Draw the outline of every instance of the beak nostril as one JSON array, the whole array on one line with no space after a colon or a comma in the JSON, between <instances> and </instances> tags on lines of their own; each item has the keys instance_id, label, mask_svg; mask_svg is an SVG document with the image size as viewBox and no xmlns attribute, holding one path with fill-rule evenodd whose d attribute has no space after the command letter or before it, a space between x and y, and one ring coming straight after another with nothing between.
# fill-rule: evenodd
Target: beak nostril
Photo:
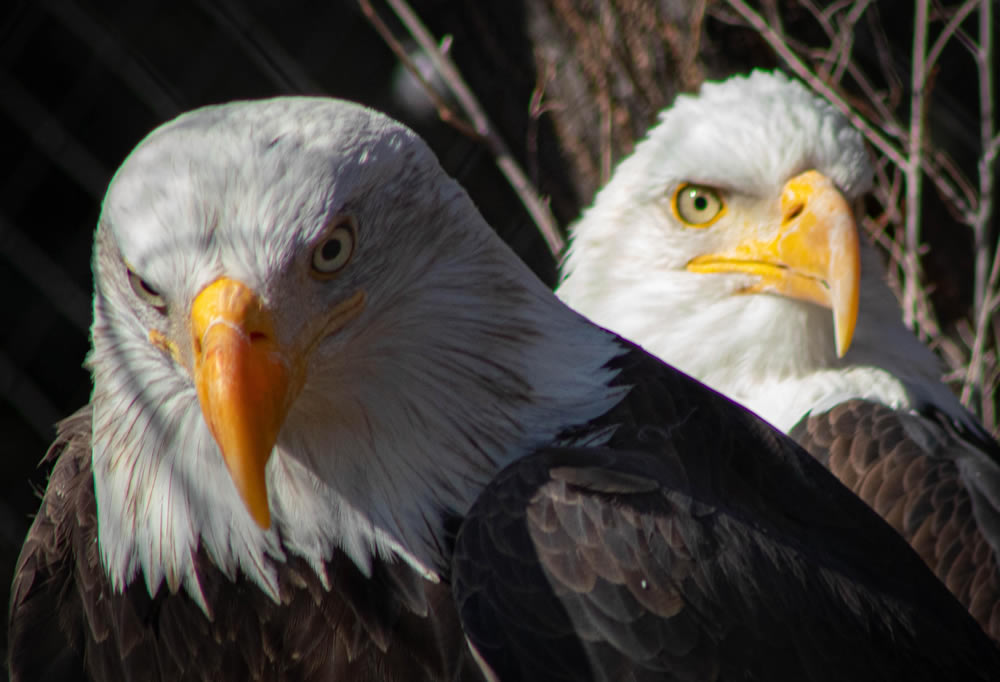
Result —
<instances>
[{"instance_id":1,"label":"beak nostril","mask_svg":"<svg viewBox=\"0 0 1000 682\"><path fill-rule=\"evenodd\" d=\"M251 331L249 337L250 335L250 342L253 343L258 341L267 340L267 334L257 331Z\"/></svg>"},{"instance_id":2,"label":"beak nostril","mask_svg":"<svg viewBox=\"0 0 1000 682\"><path fill-rule=\"evenodd\" d=\"M783 222L787 223L801 215L804 209L804 202L799 201L794 204L786 211Z\"/></svg>"}]
</instances>

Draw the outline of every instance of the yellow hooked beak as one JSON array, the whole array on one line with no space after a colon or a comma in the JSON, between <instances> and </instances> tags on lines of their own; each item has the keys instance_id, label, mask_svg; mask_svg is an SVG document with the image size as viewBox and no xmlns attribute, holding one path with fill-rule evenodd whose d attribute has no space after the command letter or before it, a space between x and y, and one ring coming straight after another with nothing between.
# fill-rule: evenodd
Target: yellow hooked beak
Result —
<instances>
[{"instance_id":1,"label":"yellow hooked beak","mask_svg":"<svg viewBox=\"0 0 1000 682\"><path fill-rule=\"evenodd\" d=\"M203 289L196 298L191 309L191 328L193 337L194 379L203 415L220 449L235 484L249 512L260 527L267 529L270 525L265 469L287 412L299 389L298 382L292 381L293 370L286 354L276 341L272 317L256 295L245 285L229 278L220 278Z\"/></svg>"},{"instance_id":2,"label":"yellow hooked beak","mask_svg":"<svg viewBox=\"0 0 1000 682\"><path fill-rule=\"evenodd\" d=\"M833 312L837 355L842 358L850 346L857 318L860 281L860 256L857 229L850 207L831 181L814 169L794 177L785 184L781 199L781 222L776 232L761 235L756 225L748 226L744 235L732 249L700 256L690 261L687 266L688 271L703 273L739 272L758 276L758 282L745 289L743 293L775 293L829 307Z\"/></svg>"}]
</instances>

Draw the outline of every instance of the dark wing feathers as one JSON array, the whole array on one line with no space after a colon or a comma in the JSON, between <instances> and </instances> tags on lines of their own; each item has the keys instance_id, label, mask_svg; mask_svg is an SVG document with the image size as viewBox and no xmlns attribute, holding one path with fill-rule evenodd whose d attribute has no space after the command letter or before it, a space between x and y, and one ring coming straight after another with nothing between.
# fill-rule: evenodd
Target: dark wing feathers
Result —
<instances>
[{"instance_id":1,"label":"dark wing feathers","mask_svg":"<svg viewBox=\"0 0 1000 682\"><path fill-rule=\"evenodd\" d=\"M1000 653L894 531L790 441L723 397L633 348L615 361L619 383L631 387L625 399L600 419L564 431L559 443L594 443L596 433L612 434L604 447L548 447L511 465L490 483L456 531L452 587L429 584L403 565L376 561L368 578L340 554L327 566L332 589L326 590L306 563L293 557L279 567L280 605L243 578L228 580L200 553L199 574L213 617L209 619L184 594L148 594L141 579L121 593L112 592L100 567L90 457L90 414L85 409L64 423L48 457L55 462L48 489L22 552L12 593L10 662L14 680L87 679L250 679L453 680L482 679L462 643L466 636L502 680L766 680L998 679ZM966 524L955 532L972 546L967 562L956 559L966 549L939 539L977 501L976 492L960 499L963 477L977 473L966 461L955 484L932 458L908 460L899 448L886 460L867 444L842 442L832 437L830 461L838 462L883 510L918 529L919 542L961 567L987 552ZM854 428L849 415L837 414L829 433ZM899 491L938 483L900 504ZM895 434L901 425L879 422L875 433Z\"/></svg>"},{"instance_id":2,"label":"dark wing feathers","mask_svg":"<svg viewBox=\"0 0 1000 682\"><path fill-rule=\"evenodd\" d=\"M473 508L457 538L452 585L468 637L502 680L655 679L729 680L742 679L779 680L993 679L1000 657L984 655L991 647L975 639L976 627L957 606L940 611L881 592L832 561L824 564L805 548L783 542L783 528L755 527L673 489L667 476L657 491L631 494L593 492L550 477L547 471L575 463L660 475L656 454L553 449L519 461L494 481ZM512 517L496 496L522 499L522 513ZM579 516L596 520L595 534L579 535ZM532 544L533 550L511 552L513 534ZM570 519L569 525L536 524L533 519ZM913 578L904 563L894 576L900 581Z\"/></svg>"},{"instance_id":3,"label":"dark wing feathers","mask_svg":"<svg viewBox=\"0 0 1000 682\"><path fill-rule=\"evenodd\" d=\"M501 680L569 680L881 680L998 679L1000 653L892 530L811 458L773 430L726 399L634 351L620 361L621 381L633 386L626 400L588 429L619 425L607 447L544 449L511 465L492 481L471 509L456 538L452 586L467 636ZM566 433L569 443L583 436L579 429Z\"/></svg>"},{"instance_id":4,"label":"dark wing feathers","mask_svg":"<svg viewBox=\"0 0 1000 682\"><path fill-rule=\"evenodd\" d=\"M895 528L994 639L1000 639L1000 569L997 556L1000 540L1000 469L992 452L984 442L967 440L964 433L939 413L913 414L865 400L850 400L825 413L811 416L796 426L791 435L873 509Z\"/></svg>"},{"instance_id":5,"label":"dark wing feathers","mask_svg":"<svg viewBox=\"0 0 1000 682\"><path fill-rule=\"evenodd\" d=\"M431 585L399 563L374 562L370 579L362 575L353 563L338 553L327 567L332 589L327 591L307 563L293 556L279 566L280 605L244 578L230 581L201 552L198 557L201 586L213 613L210 620L185 594L172 594L165 588L150 597L141 578L120 593L112 592L99 563L93 482L90 467L90 413L85 409L63 423L48 458L55 460L50 482L19 559L11 600L9 664L13 680L276 680L481 680L477 666L464 652L463 638L448 585Z\"/></svg>"},{"instance_id":6,"label":"dark wing feathers","mask_svg":"<svg viewBox=\"0 0 1000 682\"><path fill-rule=\"evenodd\" d=\"M460 529L453 557L453 587L462 624L471 642L501 680L527 679L525 672L530 671L542 679L579 680L592 679L583 648L564 609L549 588L537 555L544 555L546 549L535 550L524 520L526 509L523 487L489 486ZM553 510L540 510L547 515L545 526L555 531L560 527ZM506 482L516 476L517 470L507 470L500 480Z\"/></svg>"},{"instance_id":7,"label":"dark wing feathers","mask_svg":"<svg viewBox=\"0 0 1000 682\"><path fill-rule=\"evenodd\" d=\"M17 565L11 591L11 613L18 609L18 620L10 622L8 648L9 668L15 680L19 670L24 680L85 680L82 661L83 630L75 625L87 617L79 600L73 598L73 567L61 559L73 551L71 528L86 519L86 510L75 504L75 492L84 480L77 461L70 457L52 471L46 496L26 537ZM64 451L79 448L90 424L89 410L82 410L64 421L60 427L61 435L46 454L45 461L58 461ZM99 636L106 638L109 630L96 622Z\"/></svg>"}]
</instances>

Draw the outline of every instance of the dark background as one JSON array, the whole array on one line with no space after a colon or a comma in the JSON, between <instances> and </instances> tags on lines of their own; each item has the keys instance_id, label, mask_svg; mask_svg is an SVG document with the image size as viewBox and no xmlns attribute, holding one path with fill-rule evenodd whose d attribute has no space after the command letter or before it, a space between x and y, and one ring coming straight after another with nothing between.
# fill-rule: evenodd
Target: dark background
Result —
<instances>
[{"instance_id":1,"label":"dark background","mask_svg":"<svg viewBox=\"0 0 1000 682\"><path fill-rule=\"evenodd\" d=\"M523 208L498 171L486 146L440 121L417 85L403 77L399 63L353 0L295 2L223 0L7 1L0 11L0 441L0 601L5 605L14 562L48 472L37 464L54 436L54 423L88 401L91 381L82 364L88 349L91 285L90 248L101 200L113 171L147 132L183 111L211 103L295 93L323 94L361 102L404 121L431 143L446 169L463 183L487 219L546 283L555 284L555 261ZM451 35L451 55L502 136L564 227L679 90L694 90L702 79L780 63L755 32L695 2L640 0L414 0L412 6L436 36ZM970 294L965 279L952 274L971 268L970 239L942 217L928 241L942 243L927 264L944 327L967 314ZM969 112L975 112L975 85L962 76L960 63L940 90L946 102L943 135L956 139L956 156L976 157L975 136L968 140ZM884 12L900 11L890 39L903 74L907 68L911 3L877 3ZM799 27L804 41L817 31L794 2L777 3L787 27ZM403 40L405 32L381 0L371 4ZM531 111L535 89L544 89L543 109ZM928 205L929 217L945 215L942 208Z\"/></svg>"}]
</instances>

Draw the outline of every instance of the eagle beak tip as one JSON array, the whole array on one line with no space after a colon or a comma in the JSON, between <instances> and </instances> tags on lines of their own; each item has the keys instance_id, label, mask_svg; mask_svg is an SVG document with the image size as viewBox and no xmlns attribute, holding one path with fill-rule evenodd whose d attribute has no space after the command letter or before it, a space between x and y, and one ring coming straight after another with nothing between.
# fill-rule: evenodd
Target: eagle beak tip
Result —
<instances>
[{"instance_id":1,"label":"eagle beak tip","mask_svg":"<svg viewBox=\"0 0 1000 682\"><path fill-rule=\"evenodd\" d=\"M271 518L269 509L265 502L262 508L255 509L251 508L249 510L255 522L261 529L266 531L270 529L271 525Z\"/></svg>"},{"instance_id":2,"label":"eagle beak tip","mask_svg":"<svg viewBox=\"0 0 1000 682\"><path fill-rule=\"evenodd\" d=\"M844 358L852 343L857 321L859 298L859 283L854 280L845 297L836 297L832 303L834 321L834 330L837 358Z\"/></svg>"},{"instance_id":3,"label":"eagle beak tip","mask_svg":"<svg viewBox=\"0 0 1000 682\"><path fill-rule=\"evenodd\" d=\"M838 335L836 341L836 353L839 360L844 357L848 350L851 342L849 338L847 339L840 335Z\"/></svg>"}]
</instances>

